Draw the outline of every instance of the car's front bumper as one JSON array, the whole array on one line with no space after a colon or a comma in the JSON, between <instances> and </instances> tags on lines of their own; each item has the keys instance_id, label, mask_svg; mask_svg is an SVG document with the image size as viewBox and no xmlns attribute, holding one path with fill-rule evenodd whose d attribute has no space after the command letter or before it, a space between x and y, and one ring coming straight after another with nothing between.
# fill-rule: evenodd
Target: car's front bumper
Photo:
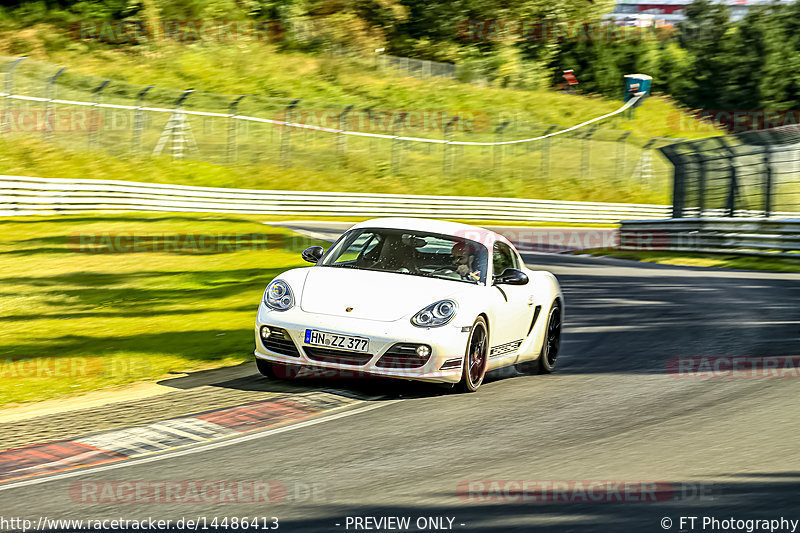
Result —
<instances>
[{"instance_id":1,"label":"car's front bumper","mask_svg":"<svg viewBox=\"0 0 800 533\"><path fill-rule=\"evenodd\" d=\"M412 325L408 319L385 322L346 317L306 313L297 307L281 312L270 310L261 303L255 325L255 356L265 360L293 365L330 369L332 375L346 377L364 377L377 376L433 382L456 383L460 380L462 372L461 364L469 334L469 328L452 323L436 328L419 328ZM304 341L306 329L314 329L339 334L366 337L370 340L369 350L370 358L363 364L346 364L316 360L309 357ZM424 365L413 368L405 368L380 366L378 362L395 343L416 343L429 345L432 353ZM298 351L298 356L280 354L266 348L262 342L260 332L262 326L285 329Z\"/></svg>"}]
</instances>

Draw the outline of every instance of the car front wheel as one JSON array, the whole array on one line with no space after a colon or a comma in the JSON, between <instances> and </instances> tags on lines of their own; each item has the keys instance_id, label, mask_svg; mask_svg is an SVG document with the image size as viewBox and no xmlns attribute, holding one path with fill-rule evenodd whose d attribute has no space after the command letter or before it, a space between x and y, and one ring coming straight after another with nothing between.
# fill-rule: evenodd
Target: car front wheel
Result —
<instances>
[{"instance_id":1,"label":"car front wheel","mask_svg":"<svg viewBox=\"0 0 800 533\"><path fill-rule=\"evenodd\" d=\"M561 336L561 311L559 301L555 301L552 307L549 315L545 337L540 355L538 360L540 373L552 373L555 369L557 358L559 352Z\"/></svg>"},{"instance_id":2,"label":"car front wheel","mask_svg":"<svg viewBox=\"0 0 800 533\"><path fill-rule=\"evenodd\" d=\"M478 317L472 326L462 367L462 378L458 385L458 389L462 392L473 392L477 390L483 382L486 370L488 351L488 330L486 322L483 317Z\"/></svg>"}]
</instances>

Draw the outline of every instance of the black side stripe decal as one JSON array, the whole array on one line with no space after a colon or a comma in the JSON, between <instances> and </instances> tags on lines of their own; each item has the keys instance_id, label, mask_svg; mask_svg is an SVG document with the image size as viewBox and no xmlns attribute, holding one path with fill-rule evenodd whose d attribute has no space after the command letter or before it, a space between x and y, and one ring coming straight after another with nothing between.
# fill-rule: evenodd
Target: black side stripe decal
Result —
<instances>
[{"instance_id":1,"label":"black side stripe decal","mask_svg":"<svg viewBox=\"0 0 800 533\"><path fill-rule=\"evenodd\" d=\"M519 348L523 341L522 339L517 340L490 348L489 358L498 357L496 356L506 355L513 352Z\"/></svg>"}]
</instances>

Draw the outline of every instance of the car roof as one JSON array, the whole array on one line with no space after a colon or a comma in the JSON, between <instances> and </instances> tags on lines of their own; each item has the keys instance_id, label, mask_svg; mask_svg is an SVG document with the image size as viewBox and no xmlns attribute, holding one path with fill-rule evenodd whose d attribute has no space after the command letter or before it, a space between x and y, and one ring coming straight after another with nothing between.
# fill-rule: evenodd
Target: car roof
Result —
<instances>
[{"instance_id":1,"label":"car roof","mask_svg":"<svg viewBox=\"0 0 800 533\"><path fill-rule=\"evenodd\" d=\"M490 251L495 241L500 241L514 247L505 237L493 231L480 227L461 223L432 219L390 217L367 220L354 225L351 229L370 228L404 229L418 231L424 231L469 239L483 243Z\"/></svg>"}]
</instances>

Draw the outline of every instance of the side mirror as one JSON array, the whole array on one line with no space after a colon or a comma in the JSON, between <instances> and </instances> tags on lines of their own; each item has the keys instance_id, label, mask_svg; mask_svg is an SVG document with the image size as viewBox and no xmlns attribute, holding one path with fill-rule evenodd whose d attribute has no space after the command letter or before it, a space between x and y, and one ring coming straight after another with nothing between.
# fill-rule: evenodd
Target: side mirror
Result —
<instances>
[{"instance_id":1,"label":"side mirror","mask_svg":"<svg viewBox=\"0 0 800 533\"><path fill-rule=\"evenodd\" d=\"M512 268L507 268L499 275L494 277L493 284L497 285L501 284L516 285L526 285L529 281L528 276L520 270Z\"/></svg>"},{"instance_id":2,"label":"side mirror","mask_svg":"<svg viewBox=\"0 0 800 533\"><path fill-rule=\"evenodd\" d=\"M305 261L316 264L321 258L323 256L324 250L321 246L312 246L302 251L302 257Z\"/></svg>"}]
</instances>

